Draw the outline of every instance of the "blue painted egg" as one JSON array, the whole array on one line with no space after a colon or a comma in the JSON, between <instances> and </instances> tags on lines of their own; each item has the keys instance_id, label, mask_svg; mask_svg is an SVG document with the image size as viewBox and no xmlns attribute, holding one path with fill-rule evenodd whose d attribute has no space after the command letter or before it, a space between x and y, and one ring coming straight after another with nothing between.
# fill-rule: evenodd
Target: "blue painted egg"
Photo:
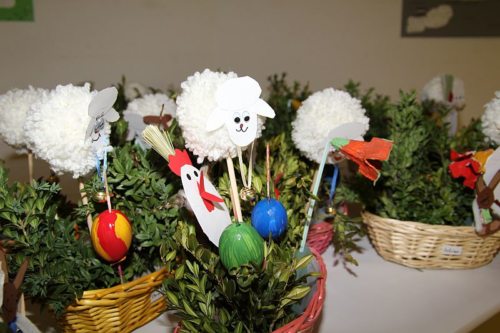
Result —
<instances>
[{"instance_id":1,"label":"blue painted egg","mask_svg":"<svg viewBox=\"0 0 500 333\"><path fill-rule=\"evenodd\" d=\"M286 210L282 204L276 199L263 199L257 203L252 211L251 220L253 226L262 237L266 239L271 235L273 239L277 238L283 234L287 226L287 215Z\"/></svg>"}]
</instances>

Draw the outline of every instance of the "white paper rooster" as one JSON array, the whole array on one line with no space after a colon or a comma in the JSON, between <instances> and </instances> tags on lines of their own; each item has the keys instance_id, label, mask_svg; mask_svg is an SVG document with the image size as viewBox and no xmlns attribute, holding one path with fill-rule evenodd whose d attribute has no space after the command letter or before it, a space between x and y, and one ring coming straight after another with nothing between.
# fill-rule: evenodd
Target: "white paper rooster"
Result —
<instances>
[{"instance_id":1,"label":"white paper rooster","mask_svg":"<svg viewBox=\"0 0 500 333\"><path fill-rule=\"evenodd\" d=\"M170 140L167 135L155 126L149 125L143 132L143 137L152 147L156 151L169 162L168 165L172 172L181 177L182 183L186 198L196 217L203 231L214 245L218 246L220 237L225 228L231 224L231 219L226 205L213 184L205 177L203 172L193 166L188 154L186 150L174 149Z\"/></svg>"}]
</instances>

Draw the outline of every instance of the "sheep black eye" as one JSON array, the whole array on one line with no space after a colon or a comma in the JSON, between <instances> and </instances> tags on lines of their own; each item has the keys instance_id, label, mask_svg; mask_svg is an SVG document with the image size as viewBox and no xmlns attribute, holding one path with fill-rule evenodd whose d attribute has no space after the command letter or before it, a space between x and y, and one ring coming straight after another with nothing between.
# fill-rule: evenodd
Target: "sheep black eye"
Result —
<instances>
[{"instance_id":1,"label":"sheep black eye","mask_svg":"<svg viewBox=\"0 0 500 333\"><path fill-rule=\"evenodd\" d=\"M235 117L234 120L235 123L239 123L241 121L240 117Z\"/></svg>"},{"instance_id":2,"label":"sheep black eye","mask_svg":"<svg viewBox=\"0 0 500 333\"><path fill-rule=\"evenodd\" d=\"M194 173L195 177L198 177L198 173L195 169Z\"/></svg>"},{"instance_id":3,"label":"sheep black eye","mask_svg":"<svg viewBox=\"0 0 500 333\"><path fill-rule=\"evenodd\" d=\"M247 122L251 119L250 118L249 116L245 116L244 119L245 122Z\"/></svg>"},{"instance_id":4,"label":"sheep black eye","mask_svg":"<svg viewBox=\"0 0 500 333\"><path fill-rule=\"evenodd\" d=\"M186 176L188 180L191 180L191 177L188 173Z\"/></svg>"},{"instance_id":5,"label":"sheep black eye","mask_svg":"<svg viewBox=\"0 0 500 333\"><path fill-rule=\"evenodd\" d=\"M104 129L105 123L104 119L101 117L100 117L96 119L96 122L94 126L94 132L97 133Z\"/></svg>"}]
</instances>

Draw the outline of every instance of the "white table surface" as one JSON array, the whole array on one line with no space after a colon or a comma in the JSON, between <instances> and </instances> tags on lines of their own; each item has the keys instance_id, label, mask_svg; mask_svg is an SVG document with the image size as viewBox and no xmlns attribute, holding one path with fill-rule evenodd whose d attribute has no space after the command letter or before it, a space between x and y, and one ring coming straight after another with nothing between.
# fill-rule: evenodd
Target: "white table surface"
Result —
<instances>
[{"instance_id":1,"label":"white table surface","mask_svg":"<svg viewBox=\"0 0 500 333\"><path fill-rule=\"evenodd\" d=\"M329 248L323 255L328 271L326 298L321 319L315 330L321 333L356 333L427 332L425 333L467 332L493 315L500 311L500 259L498 255L493 262L484 267L470 270L416 270L385 261L377 255L366 238L359 243L364 249L363 253L354 254L360 266L349 266L354 274L349 273L341 264L334 266L333 248ZM134 332L140 333L152 333L171 332L172 322L165 315Z\"/></svg>"},{"instance_id":2,"label":"white table surface","mask_svg":"<svg viewBox=\"0 0 500 333\"><path fill-rule=\"evenodd\" d=\"M316 329L315 333L414 333L456 333L467 332L500 311L500 256L496 257L493 262L484 267L470 270L416 270L385 261L377 255L367 239L363 239L359 244L365 251L354 255L360 266L349 266L352 270L353 275L340 264L334 267L333 249L330 247L323 255L328 272L326 297L322 315ZM139 333L171 333L176 322L166 314L134 332ZM45 315L40 315L35 309L33 319L43 332L54 332L50 319Z\"/></svg>"}]
</instances>

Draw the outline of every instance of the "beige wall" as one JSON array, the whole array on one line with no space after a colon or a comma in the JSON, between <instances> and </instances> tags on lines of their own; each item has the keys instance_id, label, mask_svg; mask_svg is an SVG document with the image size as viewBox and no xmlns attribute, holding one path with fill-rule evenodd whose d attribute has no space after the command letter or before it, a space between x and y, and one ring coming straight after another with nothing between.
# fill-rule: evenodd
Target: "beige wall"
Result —
<instances>
[{"instance_id":1,"label":"beige wall","mask_svg":"<svg viewBox=\"0 0 500 333\"><path fill-rule=\"evenodd\" d=\"M59 83L93 80L101 88L117 81L125 73L130 80L161 88L176 86L192 72L206 68L230 70L255 77L265 86L268 74L285 71L289 73L289 77L303 82L310 81L312 89L316 90L331 86L339 87L351 78L361 81L365 87L373 86L380 92L396 97L399 89L419 88L437 73L451 73L465 80L467 107L461 116L463 122L480 115L484 104L493 97L493 92L500 89L500 38L400 38L401 0L269 1L247 1L87 0L35 0L35 22L0 22L0 94L11 88L32 85L50 88ZM12 150L1 144L0 158L7 158L9 164L14 163L11 157Z\"/></svg>"}]
</instances>

